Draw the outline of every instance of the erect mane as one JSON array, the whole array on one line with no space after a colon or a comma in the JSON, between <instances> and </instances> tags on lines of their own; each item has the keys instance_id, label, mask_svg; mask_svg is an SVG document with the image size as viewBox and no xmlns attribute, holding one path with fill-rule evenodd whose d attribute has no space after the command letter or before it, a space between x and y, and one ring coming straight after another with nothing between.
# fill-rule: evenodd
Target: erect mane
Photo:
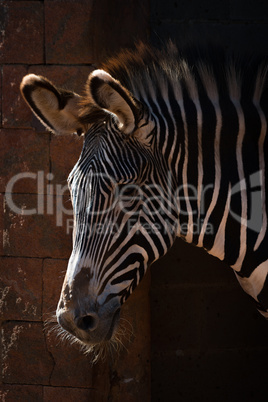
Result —
<instances>
[{"instance_id":1,"label":"erect mane","mask_svg":"<svg viewBox=\"0 0 268 402\"><path fill-rule=\"evenodd\" d=\"M222 47L213 45L199 46L192 44L178 47L171 40L160 49L153 47L142 42L138 43L134 49L128 49L120 51L117 55L109 59L101 65L101 68L110 74L132 93L139 98L140 94L149 92L153 88L156 94L163 90L167 90L168 85L175 86L177 82L187 82L190 74L195 81L198 88L202 86L200 76L200 72L206 65L206 70L212 74L216 80L220 96L229 96L228 81L228 77L231 73L235 86L239 86L244 96L252 98L256 85L259 85L262 96L268 96L267 86L267 79L268 59L266 56L236 55L230 52L226 52ZM82 103L86 106L83 110L82 115L83 121L90 124L107 118L107 114L102 110L95 107L88 107L86 96Z\"/></svg>"}]
</instances>

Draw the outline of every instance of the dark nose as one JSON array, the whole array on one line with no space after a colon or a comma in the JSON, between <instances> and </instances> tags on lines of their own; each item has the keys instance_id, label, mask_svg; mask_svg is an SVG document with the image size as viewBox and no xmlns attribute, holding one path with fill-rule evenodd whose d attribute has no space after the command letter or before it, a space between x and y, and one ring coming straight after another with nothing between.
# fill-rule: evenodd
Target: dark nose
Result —
<instances>
[{"instance_id":1,"label":"dark nose","mask_svg":"<svg viewBox=\"0 0 268 402\"><path fill-rule=\"evenodd\" d=\"M80 329L84 331L93 331L97 328L99 320L98 316L94 313L90 313L90 314L82 316L82 317L79 316L74 319L75 325Z\"/></svg>"},{"instance_id":2,"label":"dark nose","mask_svg":"<svg viewBox=\"0 0 268 402\"><path fill-rule=\"evenodd\" d=\"M117 328L120 317L120 308L118 305L101 307L101 309L97 303L90 303L87 298L86 301L75 302L74 300L70 300L69 303L64 305L63 302L60 302L57 310L57 318L58 322L63 329L79 339L82 343L91 344L95 344L110 340L113 336L114 333Z\"/></svg>"},{"instance_id":3,"label":"dark nose","mask_svg":"<svg viewBox=\"0 0 268 402\"><path fill-rule=\"evenodd\" d=\"M81 313L76 310L68 309L59 309L57 312L57 318L58 322L62 328L74 335L75 335L77 329L81 330L86 333L91 333L97 329L99 325L99 317L97 313L93 311L86 314Z\"/></svg>"}]
</instances>

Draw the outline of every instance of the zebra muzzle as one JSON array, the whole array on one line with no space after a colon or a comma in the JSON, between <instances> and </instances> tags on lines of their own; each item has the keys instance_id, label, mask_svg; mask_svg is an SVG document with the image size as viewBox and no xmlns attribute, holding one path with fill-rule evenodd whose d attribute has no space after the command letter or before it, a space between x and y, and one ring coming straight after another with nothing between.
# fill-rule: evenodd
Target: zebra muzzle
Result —
<instances>
[{"instance_id":1,"label":"zebra muzzle","mask_svg":"<svg viewBox=\"0 0 268 402\"><path fill-rule=\"evenodd\" d=\"M60 326L66 331L77 338L83 343L88 344L96 344L109 341L113 336L116 331L120 317L120 308L115 308L112 312L111 309L106 310L92 311L85 314L78 314L77 310L75 315L74 310L68 309L59 309L57 313L57 319Z\"/></svg>"}]
</instances>

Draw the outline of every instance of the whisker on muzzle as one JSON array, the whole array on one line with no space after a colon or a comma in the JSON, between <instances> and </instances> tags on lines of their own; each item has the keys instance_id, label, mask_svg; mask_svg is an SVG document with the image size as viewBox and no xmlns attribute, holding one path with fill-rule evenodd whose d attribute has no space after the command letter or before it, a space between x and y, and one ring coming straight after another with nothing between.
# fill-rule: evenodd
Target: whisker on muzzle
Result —
<instances>
[{"instance_id":1,"label":"whisker on muzzle","mask_svg":"<svg viewBox=\"0 0 268 402\"><path fill-rule=\"evenodd\" d=\"M97 344L90 344L84 343L80 340L62 328L56 321L56 316L54 312L44 322L44 332L49 336L54 336L58 341L58 346L60 343L65 344L78 345L81 352L89 357L92 364L95 364L100 361L103 361L111 357L114 359L120 355L124 351L128 352L128 347L133 341L133 328L129 320L121 316L111 339Z\"/></svg>"}]
</instances>

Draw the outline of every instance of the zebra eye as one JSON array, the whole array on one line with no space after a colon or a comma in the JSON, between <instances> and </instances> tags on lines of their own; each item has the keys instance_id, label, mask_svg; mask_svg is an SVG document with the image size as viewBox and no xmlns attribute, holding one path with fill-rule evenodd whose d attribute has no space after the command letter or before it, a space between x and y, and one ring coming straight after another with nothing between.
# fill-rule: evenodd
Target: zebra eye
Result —
<instances>
[{"instance_id":1,"label":"zebra eye","mask_svg":"<svg viewBox=\"0 0 268 402\"><path fill-rule=\"evenodd\" d=\"M117 189L117 193L119 197L127 197L125 198L135 197L138 193L138 186L134 184L118 184Z\"/></svg>"}]
</instances>

